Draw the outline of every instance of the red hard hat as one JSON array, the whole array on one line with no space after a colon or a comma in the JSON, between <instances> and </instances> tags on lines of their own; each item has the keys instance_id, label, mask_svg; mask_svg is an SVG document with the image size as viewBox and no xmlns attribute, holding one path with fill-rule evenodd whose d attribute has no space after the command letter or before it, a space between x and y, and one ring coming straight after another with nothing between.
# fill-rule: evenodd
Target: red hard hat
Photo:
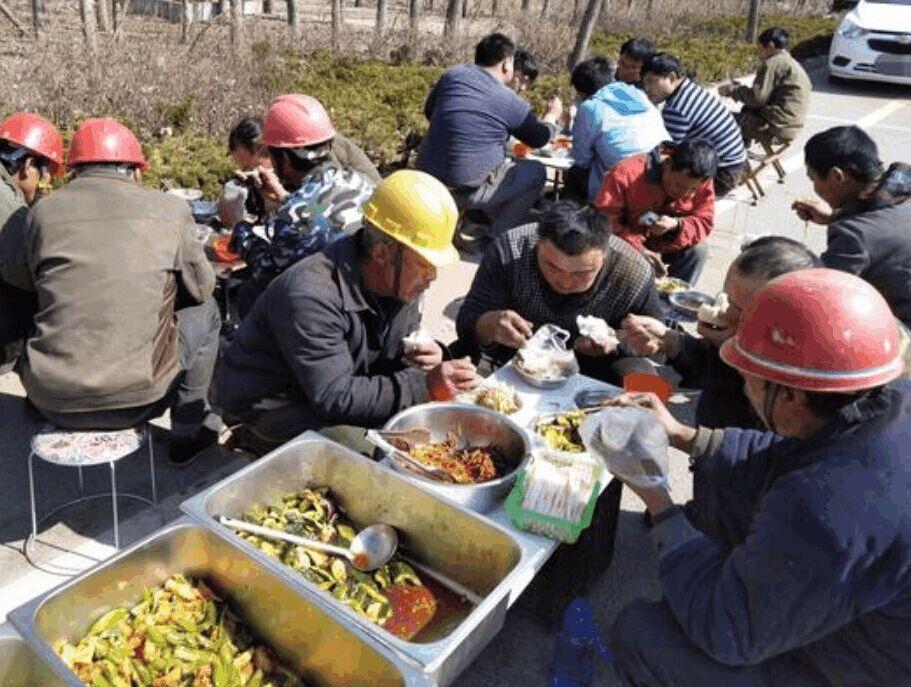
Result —
<instances>
[{"instance_id":1,"label":"red hard hat","mask_svg":"<svg viewBox=\"0 0 911 687\"><path fill-rule=\"evenodd\" d=\"M819 268L788 273L769 282L753 297L740 318L736 335L725 342L720 351L722 359L740 372L793 388L816 392L853 392L880 386L897 378L903 373L897 322L884 298L866 281L842 271Z\"/></svg>"},{"instance_id":2,"label":"red hard hat","mask_svg":"<svg viewBox=\"0 0 911 687\"><path fill-rule=\"evenodd\" d=\"M71 141L67 161L70 166L89 163L128 163L138 165L142 171L147 170L149 166L144 156L140 145L134 134L119 121L109 118L98 118L85 121L76 131Z\"/></svg>"},{"instance_id":3,"label":"red hard hat","mask_svg":"<svg viewBox=\"0 0 911 687\"><path fill-rule=\"evenodd\" d=\"M277 98L271 105L264 122L262 144L268 147L295 148L313 146L327 141L334 137L336 133L328 115L320 102L311 96L296 94L285 94Z\"/></svg>"},{"instance_id":4,"label":"red hard hat","mask_svg":"<svg viewBox=\"0 0 911 687\"><path fill-rule=\"evenodd\" d=\"M65 170L64 161L63 143L60 133L52 123L37 114L26 112L22 112L11 115L0 124L0 138L27 149L49 160L52 174L59 175Z\"/></svg>"}]
</instances>

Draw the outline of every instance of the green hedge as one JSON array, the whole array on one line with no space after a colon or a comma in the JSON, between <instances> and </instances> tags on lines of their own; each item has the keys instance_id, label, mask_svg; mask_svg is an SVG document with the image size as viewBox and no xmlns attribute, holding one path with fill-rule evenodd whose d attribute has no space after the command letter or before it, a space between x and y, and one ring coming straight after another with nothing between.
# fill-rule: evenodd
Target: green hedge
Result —
<instances>
[{"instance_id":1,"label":"green hedge","mask_svg":"<svg viewBox=\"0 0 911 687\"><path fill-rule=\"evenodd\" d=\"M262 60L262 79L272 93L301 92L313 95L327 106L336 127L359 143L381 167L398 159L403 140L411 132L422 134L426 128L423 105L428 92L441 73L441 68L412 63L396 64L375 60L359 60L351 57L333 58L330 54L320 52L304 57L289 55L276 63ZM745 21L743 17L722 17L698 22L677 33L653 36L660 48L677 54L698 80L708 82L751 71L755 58L755 47L742 40ZM221 181L232 171L224 140L179 130L173 137L146 142L145 146L152 168L146 176L148 185L157 186L167 178L173 185L202 188L210 198L218 193ZM837 18L817 17L765 16L762 26L781 25L791 31L793 51L802 56L824 52L837 24ZM567 74L543 74L528 98L539 112L551 96L558 93L567 101L572 95ZM614 56L629 35L598 32L593 39L590 53ZM189 120L190 103L179 103L181 120Z\"/></svg>"}]
</instances>

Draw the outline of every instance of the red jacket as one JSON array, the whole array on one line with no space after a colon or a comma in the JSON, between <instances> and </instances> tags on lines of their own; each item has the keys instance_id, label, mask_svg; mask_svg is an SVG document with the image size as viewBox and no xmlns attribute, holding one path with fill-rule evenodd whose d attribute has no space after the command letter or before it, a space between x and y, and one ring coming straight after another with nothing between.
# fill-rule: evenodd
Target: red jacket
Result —
<instances>
[{"instance_id":1,"label":"red jacket","mask_svg":"<svg viewBox=\"0 0 911 687\"><path fill-rule=\"evenodd\" d=\"M595 206L609 217L613 232L641 251L644 247L659 253L675 252L700 243L711 233L714 225L714 188L712 180L708 180L692 195L675 200L667 196L661 185L661 172L660 159L657 150L650 153L634 156L620 162L607 173L595 200ZM660 237L650 237L647 233L647 228L639 224L640 217L650 211L663 215L682 218L682 225L680 229Z\"/></svg>"}]
</instances>

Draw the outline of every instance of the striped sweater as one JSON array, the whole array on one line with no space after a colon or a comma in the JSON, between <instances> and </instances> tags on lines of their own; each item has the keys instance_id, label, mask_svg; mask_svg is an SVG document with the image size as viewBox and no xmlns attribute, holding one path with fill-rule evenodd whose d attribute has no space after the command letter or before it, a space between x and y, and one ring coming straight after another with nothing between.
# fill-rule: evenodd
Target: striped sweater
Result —
<instances>
[{"instance_id":1,"label":"striped sweater","mask_svg":"<svg viewBox=\"0 0 911 687\"><path fill-rule=\"evenodd\" d=\"M723 168L741 165L746 162L746 153L741 132L733 116L718 98L705 89L688 79L684 79L674 93L666 100L662 113L666 129L674 141L678 142L687 139L703 139L709 141L715 148L719 156L719 166Z\"/></svg>"}]
</instances>

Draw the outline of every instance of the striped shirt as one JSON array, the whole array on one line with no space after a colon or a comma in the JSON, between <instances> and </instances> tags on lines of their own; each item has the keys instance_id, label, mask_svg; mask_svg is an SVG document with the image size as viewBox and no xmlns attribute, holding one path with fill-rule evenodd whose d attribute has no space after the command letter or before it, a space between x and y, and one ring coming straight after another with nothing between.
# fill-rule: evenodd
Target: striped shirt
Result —
<instances>
[{"instance_id":1,"label":"striped shirt","mask_svg":"<svg viewBox=\"0 0 911 687\"><path fill-rule=\"evenodd\" d=\"M675 142L687 139L705 139L714 146L719 156L719 167L730 167L744 164L747 158L741 131L734 117L718 98L689 79L684 79L674 93L666 100L662 113L666 129Z\"/></svg>"}]
</instances>

